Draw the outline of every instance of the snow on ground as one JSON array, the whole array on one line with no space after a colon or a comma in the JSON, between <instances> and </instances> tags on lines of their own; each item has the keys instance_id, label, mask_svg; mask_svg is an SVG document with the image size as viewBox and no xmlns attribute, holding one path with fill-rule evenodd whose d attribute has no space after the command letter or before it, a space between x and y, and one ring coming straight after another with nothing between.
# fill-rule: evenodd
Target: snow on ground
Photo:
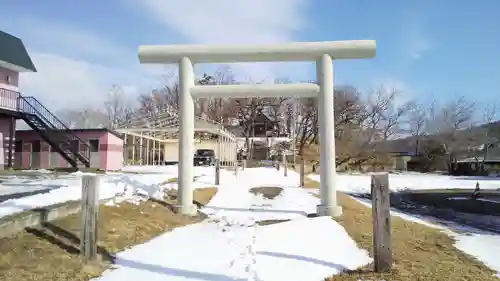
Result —
<instances>
[{"instance_id":1,"label":"snow on ground","mask_svg":"<svg viewBox=\"0 0 500 281\"><path fill-rule=\"evenodd\" d=\"M51 190L46 193L38 194L15 199L10 199L0 203L0 217L10 215L27 210L51 205L68 201L79 200L81 197L81 177L85 173L78 172L56 178L47 178L26 179L10 182L10 186L4 185L0 185L0 194L5 195L28 192L39 190ZM160 166L156 167L148 166L130 166L125 168L129 172L133 171L136 172L141 171L142 174L130 173L111 173L100 176L100 183L99 196L101 200L116 197L118 194L128 200L136 201L133 197L138 194L149 196L155 196L162 195L163 188L176 188L176 184L160 185L164 182L177 176L177 166ZM213 186L213 168L197 167L194 172L196 179L195 188Z\"/></svg>"},{"instance_id":2,"label":"snow on ground","mask_svg":"<svg viewBox=\"0 0 500 281\"><path fill-rule=\"evenodd\" d=\"M500 235L476 234L461 235L455 234L449 234L456 239L455 246L462 251L471 255L482 261L485 265L498 272L497 276L500 277L500 262L498 258L498 253L500 253Z\"/></svg>"},{"instance_id":3,"label":"snow on ground","mask_svg":"<svg viewBox=\"0 0 500 281\"><path fill-rule=\"evenodd\" d=\"M406 189L416 190L421 189L474 189L478 181L481 189L500 189L500 178L474 177L457 177L441 175L429 174L410 173L404 174L390 174L389 179L389 186L392 191L398 191ZM349 174L339 173L336 178L338 189L341 191L357 193L370 193L370 184L371 178L369 174ZM308 176L313 180L320 181L320 176L316 174Z\"/></svg>"},{"instance_id":4,"label":"snow on ground","mask_svg":"<svg viewBox=\"0 0 500 281\"><path fill-rule=\"evenodd\" d=\"M177 173L177 165L156 166L140 165L128 165L130 166L126 166L121 169L122 172L138 173L159 174L169 174L176 175Z\"/></svg>"},{"instance_id":5,"label":"snow on ground","mask_svg":"<svg viewBox=\"0 0 500 281\"><path fill-rule=\"evenodd\" d=\"M81 197L81 177L77 175L73 177L64 179L49 180L41 181L37 184L40 188L49 186L54 184L54 182L58 182L61 187L56 189L53 189L48 192L20 198L7 200L0 203L0 217L10 215L27 210L51 205L68 201L79 200ZM114 197L116 193L123 192L123 183L121 182L115 181L115 178L110 178L102 177L99 192L100 199L105 199ZM23 192L28 188L25 186L19 188L19 192Z\"/></svg>"},{"instance_id":6,"label":"snow on ground","mask_svg":"<svg viewBox=\"0 0 500 281\"><path fill-rule=\"evenodd\" d=\"M52 173L54 172L49 170L43 169L38 169L34 170L19 170L20 172L25 173L45 173L47 174Z\"/></svg>"},{"instance_id":7,"label":"snow on ground","mask_svg":"<svg viewBox=\"0 0 500 281\"><path fill-rule=\"evenodd\" d=\"M367 252L358 248L356 244L339 224L330 218L306 218L307 214L315 211L319 200L303 189L297 188L299 175L290 170L288 178L272 168L256 168L238 172L237 178L233 173L227 172L221 175L221 184L216 195L202 211L208 215L208 219L200 223L175 229L141 245L136 246L118 254L115 266L93 281L162 280L208 280L219 281L242 280L258 280L317 281L346 269L354 269L372 262ZM252 187L275 186L283 188L283 192L272 200L248 192ZM272 225L260 226L256 223L261 220L286 220L290 221ZM304 237L314 237L314 239L304 239Z\"/></svg>"},{"instance_id":8,"label":"snow on ground","mask_svg":"<svg viewBox=\"0 0 500 281\"><path fill-rule=\"evenodd\" d=\"M207 204L204 210L206 214L223 218L227 220L248 220L249 213L252 217L252 221L267 220L276 220L301 218L310 214L316 213L316 207L319 203L319 199L308 194L306 190L297 187L299 182L299 175L294 172L290 172L288 177L283 177L283 172L279 172L272 168L252 168L239 173L236 178L231 172L221 176L221 185L216 196ZM271 200L253 194L248 190L253 187L264 187L266 186L279 187L283 188L282 194Z\"/></svg>"},{"instance_id":9,"label":"snow on ground","mask_svg":"<svg viewBox=\"0 0 500 281\"><path fill-rule=\"evenodd\" d=\"M25 172L20 173L19 175L13 174L0 174L0 197L4 197L13 194L21 192L26 193L60 187L61 184L64 185L64 182L52 182L50 185L44 184L46 180L51 178L43 171L39 173L36 171L31 171L31 173L35 173L38 175L29 175Z\"/></svg>"},{"instance_id":10,"label":"snow on ground","mask_svg":"<svg viewBox=\"0 0 500 281\"><path fill-rule=\"evenodd\" d=\"M500 250L500 235L495 234L448 222L429 217L412 215L393 210L391 210L391 214L402 218L406 220L411 221L442 230L445 233L456 240L455 246L462 251L476 258L495 271L499 272L498 276L500 277L500 261L497 257ZM417 174L402 174L399 175L389 174L390 189L395 191L405 186L411 189L415 189L448 188L452 189L463 188L473 188L476 182L479 181L481 188L493 188L495 189L500 187L500 179L491 179L478 177L461 179L456 177L435 175ZM370 193L370 175L355 175L339 174L337 188L342 191L356 193ZM352 198L371 208L371 201ZM319 175L308 175L311 179L319 181ZM318 194L320 190L310 190L309 193ZM459 233L453 230L459 230Z\"/></svg>"},{"instance_id":11,"label":"snow on ground","mask_svg":"<svg viewBox=\"0 0 500 281\"><path fill-rule=\"evenodd\" d=\"M205 222L185 227L177 228L146 243L132 248L118 254L113 269L108 270L100 277L93 281L130 281L134 280L163 281L190 280L225 281L235 280L288 281L316 281L339 272L347 268L354 269L371 261L366 252L359 250L345 230L329 218L315 218L313 219L299 219L279 224L260 227L252 225L230 225ZM304 239L304 237L314 237L314 239Z\"/></svg>"},{"instance_id":12,"label":"snow on ground","mask_svg":"<svg viewBox=\"0 0 500 281\"><path fill-rule=\"evenodd\" d=\"M8 184L0 184L0 196L7 196L18 193L27 193L44 190L49 190L49 189L58 187L60 186L56 186L52 185L50 186L42 184L34 183L12 183ZM22 189L22 191L20 191L20 186Z\"/></svg>"},{"instance_id":13,"label":"snow on ground","mask_svg":"<svg viewBox=\"0 0 500 281\"><path fill-rule=\"evenodd\" d=\"M496 203L500 203L500 199L489 199L481 198L477 198L474 200L485 202ZM449 197L451 198L447 198L446 200L470 200L470 197Z\"/></svg>"},{"instance_id":14,"label":"snow on ground","mask_svg":"<svg viewBox=\"0 0 500 281\"><path fill-rule=\"evenodd\" d=\"M315 191L298 188L299 175L291 170L288 177L272 168L257 168L240 171L236 177L233 172L221 171L221 184L216 195L202 211L210 218L201 223L177 229L118 254L116 269L106 271L102 277L95 279L101 281L134 280L140 279L157 280L274 280L318 280L346 269L352 269L365 265L371 261L366 251L360 250L341 226L329 218L305 218L308 214L315 213L318 199L307 193ZM177 183L161 184L166 181L177 176L177 166L129 166L120 171L101 176L100 199L113 198L118 194L128 201L140 194L153 197L167 188L177 188ZM81 172L54 179L49 177L30 180L20 180L12 186L0 186L0 191L6 194L15 187L20 192L41 188L60 187L47 193L0 202L0 217L33 208L46 206L67 201L81 199ZM500 271L500 261L494 258L500 250L500 236L477 231L455 233L449 226L436 225L434 221L393 211L394 215L439 229L456 239L457 248L477 258L494 270ZM474 188L477 180L482 188L500 189L500 180L480 178L460 178L434 175L390 174L390 189ZM338 174L338 187L341 191L364 193L369 192L370 175ZM194 188L214 186L214 167L196 167ZM275 186L283 188L282 194L271 200L249 193L250 187ZM260 226L256 223L262 220L292 220L280 224ZM312 179L320 181L318 175L310 175Z\"/></svg>"}]
</instances>

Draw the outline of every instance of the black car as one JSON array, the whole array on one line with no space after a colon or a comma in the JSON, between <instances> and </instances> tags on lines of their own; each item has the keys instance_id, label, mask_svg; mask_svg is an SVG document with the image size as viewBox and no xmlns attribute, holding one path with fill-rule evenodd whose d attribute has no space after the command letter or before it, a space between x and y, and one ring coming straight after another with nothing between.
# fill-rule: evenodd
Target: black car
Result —
<instances>
[{"instance_id":1,"label":"black car","mask_svg":"<svg viewBox=\"0 0 500 281\"><path fill-rule=\"evenodd\" d=\"M194 166L211 166L215 165L215 153L213 149L198 149L194 155Z\"/></svg>"}]
</instances>

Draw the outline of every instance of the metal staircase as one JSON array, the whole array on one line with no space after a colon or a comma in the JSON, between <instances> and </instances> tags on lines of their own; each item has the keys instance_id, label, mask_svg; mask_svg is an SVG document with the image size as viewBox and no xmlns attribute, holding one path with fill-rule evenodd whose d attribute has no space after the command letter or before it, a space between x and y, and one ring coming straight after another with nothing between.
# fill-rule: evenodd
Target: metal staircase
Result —
<instances>
[{"instance_id":1,"label":"metal staircase","mask_svg":"<svg viewBox=\"0 0 500 281\"><path fill-rule=\"evenodd\" d=\"M90 146L77 136L61 121L44 106L34 97L24 97L19 95L17 99L17 107L22 119L34 130L39 133L43 140L45 141L67 161L74 167L77 168L82 165L88 168L90 167Z\"/></svg>"}]
</instances>

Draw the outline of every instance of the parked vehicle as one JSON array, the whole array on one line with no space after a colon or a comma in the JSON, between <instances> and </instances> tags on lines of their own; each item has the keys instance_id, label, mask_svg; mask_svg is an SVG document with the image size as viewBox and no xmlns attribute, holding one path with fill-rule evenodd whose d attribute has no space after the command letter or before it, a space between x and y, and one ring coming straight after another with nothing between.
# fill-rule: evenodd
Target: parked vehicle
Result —
<instances>
[{"instance_id":1,"label":"parked vehicle","mask_svg":"<svg viewBox=\"0 0 500 281\"><path fill-rule=\"evenodd\" d=\"M194 166L211 166L215 165L215 153L213 149L198 149L194 155Z\"/></svg>"}]
</instances>

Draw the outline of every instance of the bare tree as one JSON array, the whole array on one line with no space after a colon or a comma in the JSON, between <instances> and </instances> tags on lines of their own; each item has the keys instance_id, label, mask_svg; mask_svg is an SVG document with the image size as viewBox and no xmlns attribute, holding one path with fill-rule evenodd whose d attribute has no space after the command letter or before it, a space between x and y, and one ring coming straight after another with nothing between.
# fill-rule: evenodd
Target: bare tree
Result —
<instances>
[{"instance_id":1,"label":"bare tree","mask_svg":"<svg viewBox=\"0 0 500 281\"><path fill-rule=\"evenodd\" d=\"M426 108L421 104L414 104L414 105L409 112L408 129L411 136L415 142L415 154L418 155L420 154L420 146L422 137L426 134L425 128L427 117L428 117Z\"/></svg>"},{"instance_id":2,"label":"bare tree","mask_svg":"<svg viewBox=\"0 0 500 281\"><path fill-rule=\"evenodd\" d=\"M274 121L277 121L283 124L286 109L285 102L289 99L286 97L278 97L274 98L231 98L226 101L227 110L225 110L225 115L229 116L237 121L241 125L243 137L248 138L255 136L255 120L260 116L264 115ZM277 79L276 83L283 83L285 82ZM274 130L278 130L281 128L269 128Z\"/></svg>"},{"instance_id":3,"label":"bare tree","mask_svg":"<svg viewBox=\"0 0 500 281\"><path fill-rule=\"evenodd\" d=\"M287 99L283 98L244 98L240 99L233 99L233 104L231 107L234 111L237 121L242 129L242 134L246 141L247 148L251 148L250 138L255 137L255 126L257 118L264 115L273 119L276 112L278 112L283 103ZM270 128L273 134L280 128Z\"/></svg>"},{"instance_id":4,"label":"bare tree","mask_svg":"<svg viewBox=\"0 0 500 281\"><path fill-rule=\"evenodd\" d=\"M303 99L299 99L298 102L299 115L297 119L297 124L295 132L297 141L299 145L298 152L299 155L303 155L304 149L307 144L311 144L317 141L318 127L318 115L316 103L317 99L313 98L305 98Z\"/></svg>"},{"instance_id":5,"label":"bare tree","mask_svg":"<svg viewBox=\"0 0 500 281\"><path fill-rule=\"evenodd\" d=\"M175 74L170 73L165 81L166 81L165 85L160 89L156 89L149 93L140 95L138 99L139 103L139 110L142 115L151 117L154 112L177 111L179 108L180 89L178 79L174 79ZM217 121L220 119L225 119L222 117L227 117L228 99L218 98L197 98L195 101L195 115ZM234 83L233 75L229 67L224 67L217 69L213 75L203 74L204 75L194 82L199 85L217 85Z\"/></svg>"},{"instance_id":6,"label":"bare tree","mask_svg":"<svg viewBox=\"0 0 500 281\"><path fill-rule=\"evenodd\" d=\"M453 170L453 165L461 155L466 153L470 148L473 141L473 137L471 134L473 125L475 109L475 103L468 100L464 97L460 97L455 100L446 103L441 110L437 110L435 105L429 109L429 122L433 140L441 145L447 159L446 160L449 172Z\"/></svg>"},{"instance_id":7,"label":"bare tree","mask_svg":"<svg viewBox=\"0 0 500 281\"><path fill-rule=\"evenodd\" d=\"M370 106L365 102L361 100L361 94L353 87L342 87L335 90L334 109L335 107L335 132L337 156L337 165L343 164L360 155L362 151L372 151L368 147L372 142L374 134L374 130L369 130L368 123L370 117L376 117L378 107ZM310 98L306 99L299 99L298 114L296 130L296 135L298 142L298 150L299 154L304 154L304 147L318 143L318 117L316 99ZM379 123L373 120L374 127ZM369 112L373 113L371 116Z\"/></svg>"},{"instance_id":8,"label":"bare tree","mask_svg":"<svg viewBox=\"0 0 500 281\"><path fill-rule=\"evenodd\" d=\"M338 165L347 162L359 168L363 163L370 162L375 165L387 161L388 149L386 142L391 139L397 136L401 133L410 105L408 102L400 105L396 104L395 99L397 92L394 90L388 91L383 86L375 91L368 92L365 99L361 101L359 93L355 92L343 107L343 114L336 125L338 146L343 146L344 153L337 160Z\"/></svg>"},{"instance_id":9,"label":"bare tree","mask_svg":"<svg viewBox=\"0 0 500 281\"><path fill-rule=\"evenodd\" d=\"M97 109L85 108L80 109L69 109L61 110L58 114L59 118L68 128L73 129L101 128L106 128L109 124L109 120L107 114L103 110Z\"/></svg>"},{"instance_id":10,"label":"bare tree","mask_svg":"<svg viewBox=\"0 0 500 281\"><path fill-rule=\"evenodd\" d=\"M231 100L228 96L228 98L198 98L196 102L198 106L197 109L197 115L212 120L222 123L227 124L230 118L235 118L235 111L230 108ZM217 69L213 75L209 75L205 74L199 79L198 78L197 84L204 85L227 85L236 83L235 79L230 67L227 66Z\"/></svg>"},{"instance_id":11,"label":"bare tree","mask_svg":"<svg viewBox=\"0 0 500 281\"><path fill-rule=\"evenodd\" d=\"M482 119L482 123L480 127L480 132L477 132L478 138L478 145L477 147L480 152L482 152L482 162L488 158L490 150L499 140L492 134L492 123L498 119L498 104L489 102L485 105L483 109Z\"/></svg>"},{"instance_id":12,"label":"bare tree","mask_svg":"<svg viewBox=\"0 0 500 281\"><path fill-rule=\"evenodd\" d=\"M104 103L104 107L106 112L108 116L108 123L109 127L114 129L121 123L125 122L130 121L134 114L134 110L131 103L127 98L123 90L120 86L114 85L109 92L107 99Z\"/></svg>"}]
</instances>

